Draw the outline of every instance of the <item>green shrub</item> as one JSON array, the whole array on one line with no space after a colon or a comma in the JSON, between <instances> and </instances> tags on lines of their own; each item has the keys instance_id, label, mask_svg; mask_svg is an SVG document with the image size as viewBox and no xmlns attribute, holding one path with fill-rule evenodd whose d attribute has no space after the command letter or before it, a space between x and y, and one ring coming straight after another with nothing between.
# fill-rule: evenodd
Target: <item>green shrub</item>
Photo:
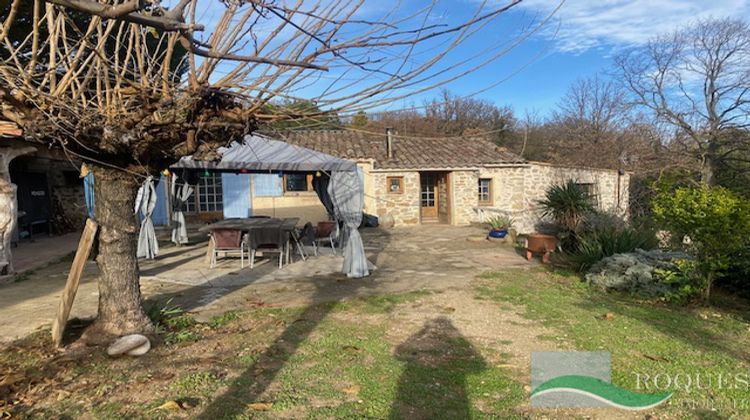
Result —
<instances>
[{"instance_id":1,"label":"green shrub","mask_svg":"<svg viewBox=\"0 0 750 420\"><path fill-rule=\"evenodd\" d=\"M665 300L674 303L684 303L692 299L701 294L701 276L697 269L697 264L695 261L686 259L678 259L673 260L674 268L655 268L653 271L654 278L659 282L670 287L664 295Z\"/></svg>"},{"instance_id":2,"label":"green shrub","mask_svg":"<svg viewBox=\"0 0 750 420\"><path fill-rule=\"evenodd\" d=\"M717 278L726 273L732 263L732 256L748 246L750 234L750 203L725 188L702 186L700 187L680 187L673 191L663 190L656 195L652 203L655 219L677 238L689 237L685 250L693 255L697 263L697 270L701 273L702 283L699 287L705 300L709 299L712 286Z\"/></svg>"},{"instance_id":3,"label":"green shrub","mask_svg":"<svg viewBox=\"0 0 750 420\"><path fill-rule=\"evenodd\" d=\"M584 272L600 260L613 255L632 252L638 249L649 250L658 247L658 242L653 231L649 230L626 226L619 227L615 225L608 227L600 227L596 230L583 233L578 238L575 250L566 254L565 257L570 265L579 272Z\"/></svg>"},{"instance_id":4,"label":"green shrub","mask_svg":"<svg viewBox=\"0 0 750 420\"><path fill-rule=\"evenodd\" d=\"M582 228L583 233L590 232L594 232L606 229L625 229L632 225L630 224L619 215L608 211L592 211L587 214L586 213Z\"/></svg>"},{"instance_id":5,"label":"green shrub","mask_svg":"<svg viewBox=\"0 0 750 420\"><path fill-rule=\"evenodd\" d=\"M503 215L498 215L489 219L486 223L489 228L494 229L509 229L514 226L515 220L509 216Z\"/></svg>"},{"instance_id":6,"label":"green shrub","mask_svg":"<svg viewBox=\"0 0 750 420\"><path fill-rule=\"evenodd\" d=\"M594 210L593 200L585 188L573 181L572 179L562 184L549 186L545 194L545 199L538 201L544 216L552 217L559 226L569 232L577 232L579 228L585 219L586 215Z\"/></svg>"}]
</instances>

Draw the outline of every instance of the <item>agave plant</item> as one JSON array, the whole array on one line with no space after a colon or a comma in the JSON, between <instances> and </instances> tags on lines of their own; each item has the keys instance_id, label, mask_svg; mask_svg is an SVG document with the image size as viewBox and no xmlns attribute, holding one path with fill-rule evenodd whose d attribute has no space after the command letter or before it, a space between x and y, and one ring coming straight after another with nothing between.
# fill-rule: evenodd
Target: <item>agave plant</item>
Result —
<instances>
[{"instance_id":1,"label":"agave plant","mask_svg":"<svg viewBox=\"0 0 750 420\"><path fill-rule=\"evenodd\" d=\"M547 189L544 199L538 202L543 211L543 215L552 217L557 224L562 228L570 232L576 232L586 218L586 214L594 210L593 202L587 190L573 180L569 180L563 184L553 185Z\"/></svg>"},{"instance_id":2,"label":"agave plant","mask_svg":"<svg viewBox=\"0 0 750 420\"><path fill-rule=\"evenodd\" d=\"M487 225L492 229L509 229L513 227L515 220L509 216L503 215L499 215L491 218L487 221Z\"/></svg>"}]
</instances>

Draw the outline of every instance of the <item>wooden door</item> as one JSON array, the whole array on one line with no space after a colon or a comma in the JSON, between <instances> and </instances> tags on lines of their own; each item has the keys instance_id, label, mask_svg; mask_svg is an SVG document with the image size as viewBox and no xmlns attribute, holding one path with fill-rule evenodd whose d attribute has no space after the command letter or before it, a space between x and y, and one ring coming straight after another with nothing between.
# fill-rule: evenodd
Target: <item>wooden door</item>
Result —
<instances>
[{"instance_id":1,"label":"wooden door","mask_svg":"<svg viewBox=\"0 0 750 420\"><path fill-rule=\"evenodd\" d=\"M420 173L420 201L421 217L423 221L437 221L438 213L438 193L437 178L434 173Z\"/></svg>"},{"instance_id":2,"label":"wooden door","mask_svg":"<svg viewBox=\"0 0 750 420\"><path fill-rule=\"evenodd\" d=\"M440 223L445 224L451 224L451 202L450 179L448 173L440 173L437 178L437 198L438 218Z\"/></svg>"}]
</instances>

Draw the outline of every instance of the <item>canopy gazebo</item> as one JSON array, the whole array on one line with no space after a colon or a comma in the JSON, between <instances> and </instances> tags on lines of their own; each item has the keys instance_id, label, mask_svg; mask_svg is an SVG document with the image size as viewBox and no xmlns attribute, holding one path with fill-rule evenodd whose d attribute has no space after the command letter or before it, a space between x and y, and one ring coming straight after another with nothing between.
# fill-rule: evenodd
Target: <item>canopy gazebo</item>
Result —
<instances>
[{"instance_id":1,"label":"canopy gazebo","mask_svg":"<svg viewBox=\"0 0 750 420\"><path fill-rule=\"evenodd\" d=\"M362 182L358 176L356 163L257 134L245 136L242 142L233 142L227 147L219 148L217 152L220 158L212 161L195 159L191 156L185 156L169 168L175 171L208 171L241 173L310 172L320 172L322 176L315 178L314 188L323 204L336 221L342 222L344 227L341 237L345 245L343 250L344 262L342 270L347 276L357 278L369 275L368 263L358 228L362 221L363 203L363 189ZM175 224L172 238L186 237L184 217L178 206L174 216ZM178 202L186 200L192 192L191 187L183 183L178 187L173 181L172 190L173 200Z\"/></svg>"}]
</instances>

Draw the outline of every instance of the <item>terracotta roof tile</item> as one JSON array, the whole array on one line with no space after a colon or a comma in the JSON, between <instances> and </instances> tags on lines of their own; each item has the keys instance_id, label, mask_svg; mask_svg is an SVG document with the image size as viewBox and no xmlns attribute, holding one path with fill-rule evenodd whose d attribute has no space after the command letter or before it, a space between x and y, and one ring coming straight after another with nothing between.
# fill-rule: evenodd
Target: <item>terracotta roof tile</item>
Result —
<instances>
[{"instance_id":1,"label":"terracotta roof tile","mask_svg":"<svg viewBox=\"0 0 750 420\"><path fill-rule=\"evenodd\" d=\"M447 168L473 167L491 164L518 163L525 162L522 158L482 138L414 138L394 136L393 145L393 159L388 160L386 154L386 140L385 133L381 136L357 131L339 130L300 130L272 134L272 136L290 143L328 154L348 159L374 159L376 168L392 169Z\"/></svg>"}]
</instances>

